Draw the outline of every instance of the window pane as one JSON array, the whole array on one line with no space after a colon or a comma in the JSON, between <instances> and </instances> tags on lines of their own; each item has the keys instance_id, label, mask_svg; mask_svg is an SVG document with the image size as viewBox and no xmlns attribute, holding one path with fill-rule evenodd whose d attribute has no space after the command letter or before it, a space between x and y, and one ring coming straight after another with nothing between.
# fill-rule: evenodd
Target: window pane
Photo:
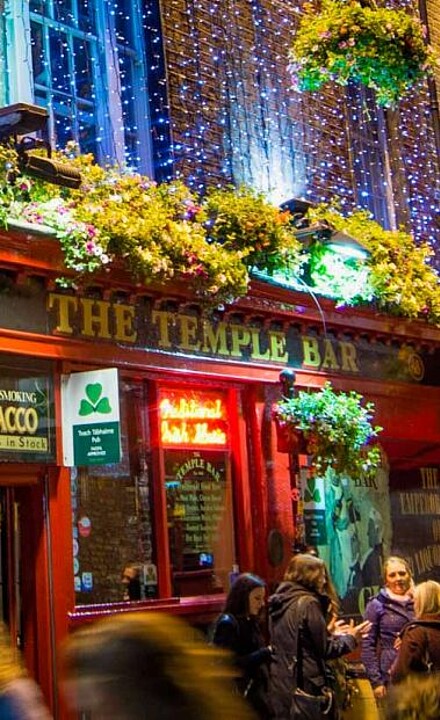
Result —
<instances>
[{"instance_id":1,"label":"window pane","mask_svg":"<svg viewBox=\"0 0 440 720\"><path fill-rule=\"evenodd\" d=\"M75 78L77 97L91 99L94 95L94 90L91 58L89 52L89 44L84 40L75 38L73 42L74 52Z\"/></svg>"},{"instance_id":2,"label":"window pane","mask_svg":"<svg viewBox=\"0 0 440 720\"><path fill-rule=\"evenodd\" d=\"M123 0L120 0L114 4L114 19L116 39L117 43L131 45L133 45L133 37L132 24L133 22L131 9L130 7L131 3Z\"/></svg>"},{"instance_id":3,"label":"window pane","mask_svg":"<svg viewBox=\"0 0 440 720\"><path fill-rule=\"evenodd\" d=\"M45 0L30 0L29 7L30 11L42 14L44 13L44 8Z\"/></svg>"},{"instance_id":4,"label":"window pane","mask_svg":"<svg viewBox=\"0 0 440 720\"><path fill-rule=\"evenodd\" d=\"M72 110L71 101L67 98L63 96L55 94L53 97L53 103L52 103L56 140L56 145L58 149L64 149L69 141L74 139L74 136L72 124Z\"/></svg>"},{"instance_id":5,"label":"window pane","mask_svg":"<svg viewBox=\"0 0 440 720\"><path fill-rule=\"evenodd\" d=\"M34 78L34 82L38 84L47 84L48 82L47 63L45 55L44 40L43 29L42 25L32 22L31 25L31 39L32 59Z\"/></svg>"},{"instance_id":6,"label":"window pane","mask_svg":"<svg viewBox=\"0 0 440 720\"><path fill-rule=\"evenodd\" d=\"M170 549L172 568L173 590L176 595L188 596L228 591L228 577L234 563L232 497L228 454L223 452L207 451L170 450L165 452L165 476Z\"/></svg>"},{"instance_id":7,"label":"window pane","mask_svg":"<svg viewBox=\"0 0 440 720\"><path fill-rule=\"evenodd\" d=\"M50 57L51 61L52 87L56 90L65 92L66 94L70 92L71 86L71 79L69 65L69 48L66 34L57 30L51 29L49 31Z\"/></svg>"},{"instance_id":8,"label":"window pane","mask_svg":"<svg viewBox=\"0 0 440 720\"><path fill-rule=\"evenodd\" d=\"M82 0L77 4L79 5L78 12L78 26L81 31L87 33L96 33L95 8L95 3L91 0Z\"/></svg>"},{"instance_id":9,"label":"window pane","mask_svg":"<svg viewBox=\"0 0 440 720\"><path fill-rule=\"evenodd\" d=\"M56 0L54 4L54 16L57 21L66 23L67 24L72 24L74 17L72 10L72 0Z\"/></svg>"},{"instance_id":10,"label":"window pane","mask_svg":"<svg viewBox=\"0 0 440 720\"><path fill-rule=\"evenodd\" d=\"M140 401L135 386L126 386L121 395L121 435L123 455L122 463L115 465L73 468L71 478L72 507L73 511L74 579L77 604L120 602L126 599L127 587L123 582L123 573L129 566L139 572L140 580L129 587L133 599L157 596L156 560L153 553L149 474L147 465L137 454L138 429L135 409Z\"/></svg>"},{"instance_id":11,"label":"window pane","mask_svg":"<svg viewBox=\"0 0 440 720\"><path fill-rule=\"evenodd\" d=\"M78 135L80 146L82 151L87 153L90 152L96 155L96 123L93 108L92 109L79 106L78 111Z\"/></svg>"}]
</instances>

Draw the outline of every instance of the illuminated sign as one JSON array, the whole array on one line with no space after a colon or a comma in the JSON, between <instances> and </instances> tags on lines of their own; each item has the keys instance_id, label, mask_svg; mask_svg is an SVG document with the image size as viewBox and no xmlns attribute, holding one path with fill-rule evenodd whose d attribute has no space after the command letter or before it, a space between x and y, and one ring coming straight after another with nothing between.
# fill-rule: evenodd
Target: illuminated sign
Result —
<instances>
[{"instance_id":1,"label":"illuminated sign","mask_svg":"<svg viewBox=\"0 0 440 720\"><path fill-rule=\"evenodd\" d=\"M0 457L11 456L15 459L20 459L28 461L52 458L53 450L51 436L53 429L50 382L48 378L42 377L26 377L18 375L9 375L5 373L0 379Z\"/></svg>"},{"instance_id":2,"label":"illuminated sign","mask_svg":"<svg viewBox=\"0 0 440 720\"><path fill-rule=\"evenodd\" d=\"M224 398L216 393L202 392L186 392L167 390L162 390L160 397L159 407L160 429L160 438L163 445L179 446L183 445L196 446L226 446L228 441L227 432L227 414Z\"/></svg>"}]
</instances>

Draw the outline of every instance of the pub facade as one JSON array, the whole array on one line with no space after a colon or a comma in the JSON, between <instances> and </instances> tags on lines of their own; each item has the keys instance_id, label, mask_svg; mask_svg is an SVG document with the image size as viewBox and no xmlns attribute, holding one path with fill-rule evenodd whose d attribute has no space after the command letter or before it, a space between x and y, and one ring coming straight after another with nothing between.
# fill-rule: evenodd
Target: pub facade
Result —
<instances>
[{"instance_id":1,"label":"pub facade","mask_svg":"<svg viewBox=\"0 0 440 720\"><path fill-rule=\"evenodd\" d=\"M296 543L314 544L329 565L346 614L358 615L379 584L381 559L391 552L408 556L417 580L440 576L440 420L439 331L423 322L378 315L372 310L338 309L330 299L318 299L259 279L252 282L248 296L208 315L184 286L140 287L121 271L101 276L75 292L56 285L63 263L56 239L24 229L9 229L0 235L0 277L3 285L0 309L0 459L2 612L56 716L65 717L58 693L59 645L76 627L110 613L152 609L181 615L197 627L206 628L222 607L233 572L252 571L266 578L270 590L279 582ZM309 482L306 456L297 464L278 442L272 407L286 390L279 375L294 372L295 389L320 389L328 380L338 390L355 390L375 404L375 423L381 426L382 465L372 480L326 477ZM128 565L136 566L140 579L140 599L125 599L122 575Z\"/></svg>"}]
</instances>

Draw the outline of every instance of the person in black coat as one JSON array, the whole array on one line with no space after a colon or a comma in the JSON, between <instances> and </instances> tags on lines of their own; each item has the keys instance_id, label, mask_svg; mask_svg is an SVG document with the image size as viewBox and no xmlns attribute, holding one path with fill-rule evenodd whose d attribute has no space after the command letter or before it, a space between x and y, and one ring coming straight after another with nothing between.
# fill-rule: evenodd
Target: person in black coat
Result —
<instances>
[{"instance_id":1,"label":"person in black coat","mask_svg":"<svg viewBox=\"0 0 440 720\"><path fill-rule=\"evenodd\" d=\"M228 594L223 612L218 619L215 626L213 637L213 643L232 652L239 675L235 682L237 691L246 698L262 720L268 720L273 717L269 699L269 667L272 657L271 648L267 646L260 622L260 617L266 602L266 585L262 579L250 573L243 573L236 578Z\"/></svg>"},{"instance_id":2,"label":"person in black coat","mask_svg":"<svg viewBox=\"0 0 440 720\"><path fill-rule=\"evenodd\" d=\"M327 627L327 617L329 598L324 594L327 580L326 566L321 559L307 554L298 554L291 559L282 583L269 601L269 626L274 658L271 669L271 698L276 720L294 720L305 717L297 706L293 691L298 688L309 696L311 709L310 716L317 720L321 717L319 706L322 698L327 698L326 707L321 710L328 712L334 700L327 691L326 660L339 657L353 650L361 636L369 627L369 622L358 625L339 625L336 632L330 632ZM319 698L319 702L314 703L314 698Z\"/></svg>"}]
</instances>

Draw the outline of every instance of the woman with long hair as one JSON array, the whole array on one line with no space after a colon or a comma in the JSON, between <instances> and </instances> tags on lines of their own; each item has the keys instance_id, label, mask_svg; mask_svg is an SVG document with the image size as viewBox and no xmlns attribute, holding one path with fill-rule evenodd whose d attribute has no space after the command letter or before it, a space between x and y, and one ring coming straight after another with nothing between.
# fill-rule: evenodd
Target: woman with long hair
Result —
<instances>
[{"instance_id":1,"label":"woman with long hair","mask_svg":"<svg viewBox=\"0 0 440 720\"><path fill-rule=\"evenodd\" d=\"M411 673L422 673L440 671L440 584L431 579L416 586L414 590L414 603L415 619L402 630L402 640L397 657L391 669L391 683L399 683Z\"/></svg>"},{"instance_id":2,"label":"woman with long hair","mask_svg":"<svg viewBox=\"0 0 440 720\"><path fill-rule=\"evenodd\" d=\"M236 687L238 692L245 697L262 720L267 720L273 716L269 700L269 667L272 657L271 649L267 646L260 622L266 599L266 585L262 579L250 573L243 573L236 578L229 591L223 611L216 623L213 638L214 645L230 650L233 654L239 674L236 680Z\"/></svg>"},{"instance_id":3,"label":"woman with long hair","mask_svg":"<svg viewBox=\"0 0 440 720\"><path fill-rule=\"evenodd\" d=\"M276 720L296 720L309 718L316 720L333 717L336 709L334 695L327 686L326 661L343 655L353 650L362 633L368 630L369 623L362 623L358 626L346 625L335 633L327 629L329 601L329 581L325 564L320 558L300 553L292 558L285 573L284 580L269 601L270 635L274 653L274 659L271 670L272 681L271 694Z\"/></svg>"}]
</instances>

